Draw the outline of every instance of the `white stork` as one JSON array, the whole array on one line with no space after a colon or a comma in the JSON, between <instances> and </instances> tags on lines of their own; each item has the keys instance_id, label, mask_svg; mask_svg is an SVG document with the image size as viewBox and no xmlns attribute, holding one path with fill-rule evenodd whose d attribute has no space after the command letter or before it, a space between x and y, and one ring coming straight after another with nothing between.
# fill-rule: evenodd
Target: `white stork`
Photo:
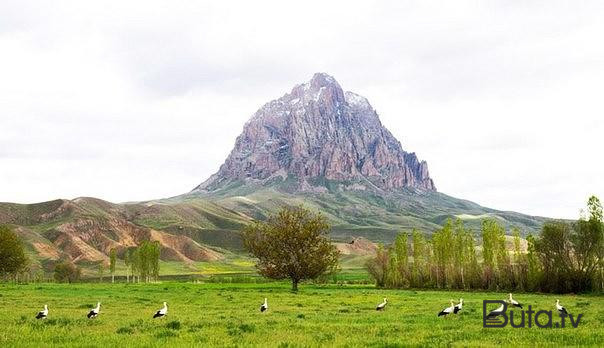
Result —
<instances>
[{"instance_id":1,"label":"white stork","mask_svg":"<svg viewBox=\"0 0 604 348\"><path fill-rule=\"evenodd\" d=\"M267 298L265 298L264 303L261 305L260 310L262 312L264 312L269 309L268 308Z\"/></svg>"},{"instance_id":2,"label":"white stork","mask_svg":"<svg viewBox=\"0 0 604 348\"><path fill-rule=\"evenodd\" d=\"M153 318L160 318L166 316L168 311L167 304L166 302L163 302L163 307L160 309L154 314Z\"/></svg>"},{"instance_id":3,"label":"white stork","mask_svg":"<svg viewBox=\"0 0 604 348\"><path fill-rule=\"evenodd\" d=\"M378 311L384 310L387 304L387 300L388 299L384 298L382 303L378 304L378 306L376 308L377 312Z\"/></svg>"},{"instance_id":4,"label":"white stork","mask_svg":"<svg viewBox=\"0 0 604 348\"><path fill-rule=\"evenodd\" d=\"M87 318L89 319L93 319L97 317L100 312L100 306L101 304L102 303L98 302L96 307L90 310L91 311L87 314Z\"/></svg>"},{"instance_id":5,"label":"white stork","mask_svg":"<svg viewBox=\"0 0 604 348\"><path fill-rule=\"evenodd\" d=\"M36 315L36 319L46 319L48 315L48 309L47 305L44 305L44 309L41 311Z\"/></svg>"},{"instance_id":6,"label":"white stork","mask_svg":"<svg viewBox=\"0 0 604 348\"><path fill-rule=\"evenodd\" d=\"M556 308L558 311L560 315L564 315L563 314L567 316L568 314L566 308L561 305L560 306L559 299L557 299L556 302Z\"/></svg>"},{"instance_id":7,"label":"white stork","mask_svg":"<svg viewBox=\"0 0 604 348\"><path fill-rule=\"evenodd\" d=\"M519 307L521 309L523 308L521 304L512 298L512 293L509 293L509 297L508 301L511 305L515 307Z\"/></svg>"},{"instance_id":8,"label":"white stork","mask_svg":"<svg viewBox=\"0 0 604 348\"><path fill-rule=\"evenodd\" d=\"M500 315L503 314L504 310L504 304L500 304L502 305L496 309L491 311L487 316L487 318L491 318L491 319L495 318Z\"/></svg>"},{"instance_id":9,"label":"white stork","mask_svg":"<svg viewBox=\"0 0 604 348\"><path fill-rule=\"evenodd\" d=\"M453 300L450 300L450 307L448 307L444 309L440 312L439 311L438 316L446 316L454 312L455 305Z\"/></svg>"},{"instance_id":10,"label":"white stork","mask_svg":"<svg viewBox=\"0 0 604 348\"><path fill-rule=\"evenodd\" d=\"M456 306L455 304L454 310L454 314L456 314L462 310L463 304L463 299L461 298L460 297L459 302Z\"/></svg>"}]
</instances>

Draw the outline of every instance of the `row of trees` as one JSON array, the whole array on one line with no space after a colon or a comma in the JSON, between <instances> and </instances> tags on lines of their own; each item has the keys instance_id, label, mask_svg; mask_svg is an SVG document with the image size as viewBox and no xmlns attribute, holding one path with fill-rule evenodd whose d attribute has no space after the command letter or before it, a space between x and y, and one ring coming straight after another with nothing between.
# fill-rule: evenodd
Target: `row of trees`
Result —
<instances>
[{"instance_id":1,"label":"row of trees","mask_svg":"<svg viewBox=\"0 0 604 348\"><path fill-rule=\"evenodd\" d=\"M130 247L123 252L123 258L126 269L126 278L127 282L143 282L157 281L159 277L160 265L159 261L161 248L159 242L155 241L144 241L137 247ZM54 266L54 277L56 281L73 283L79 281L82 271L78 266L69 261L61 261ZM115 273L118 260L118 252L114 247L109 254L109 271L111 275L112 284L115 282ZM101 260L97 266L99 281L102 282L106 266Z\"/></svg>"},{"instance_id":2,"label":"row of trees","mask_svg":"<svg viewBox=\"0 0 604 348\"><path fill-rule=\"evenodd\" d=\"M127 273L127 282L140 282L141 280L145 282L156 281L159 279L160 263L159 264L161 249L159 241L144 241L137 247L132 247L127 249L123 255L125 264L128 270ZM114 275L116 258L114 251L113 253L114 257L110 257L112 268L112 275Z\"/></svg>"},{"instance_id":3,"label":"row of trees","mask_svg":"<svg viewBox=\"0 0 604 348\"><path fill-rule=\"evenodd\" d=\"M158 241L144 241L137 247L130 247L123 252L123 260L126 267L126 278L127 282L143 282L157 281L159 277L160 267L160 254L161 248ZM77 282L81 277L81 269L69 261L61 261L54 266L54 277L57 282ZM112 248L109 254L109 271L111 275L112 284L115 282L115 275L118 259L118 249ZM99 262L97 266L99 281L103 282L103 277L105 273L105 263Z\"/></svg>"},{"instance_id":4,"label":"row of trees","mask_svg":"<svg viewBox=\"0 0 604 348\"><path fill-rule=\"evenodd\" d=\"M132 247L128 248L123 251L123 261L126 268L126 282L139 282L143 281L145 282L156 281L159 279L161 247L159 241L144 241L137 247ZM113 247L109 253L109 270L113 284L115 281L115 273L118 260L118 251ZM101 261L98 265L98 276L101 283L105 272L105 264Z\"/></svg>"},{"instance_id":5,"label":"row of trees","mask_svg":"<svg viewBox=\"0 0 604 348\"><path fill-rule=\"evenodd\" d=\"M450 288L461 289L512 289L532 291L565 292L595 291L604 289L604 226L600 201L595 196L588 200L588 215L573 223L558 221L546 223L538 237L529 235L524 243L517 228L513 228L511 240L506 237L504 228L495 220L482 221L480 244L476 243L470 230L466 228L461 220L447 222L443 228L436 231L428 241L417 229L412 232L410 242L407 233L401 233L389 248L380 247L375 258L370 259L365 266L380 287Z\"/></svg>"}]
</instances>

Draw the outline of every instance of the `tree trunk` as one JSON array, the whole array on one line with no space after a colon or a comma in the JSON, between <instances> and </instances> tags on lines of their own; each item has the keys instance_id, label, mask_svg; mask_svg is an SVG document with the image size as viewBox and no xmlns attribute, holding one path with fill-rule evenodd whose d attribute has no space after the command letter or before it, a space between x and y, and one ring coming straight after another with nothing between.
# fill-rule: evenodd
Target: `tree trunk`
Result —
<instances>
[{"instance_id":1,"label":"tree trunk","mask_svg":"<svg viewBox=\"0 0 604 348\"><path fill-rule=\"evenodd\" d=\"M293 292L297 292L298 290L298 286L299 280L295 279L292 279L292 290Z\"/></svg>"},{"instance_id":2,"label":"tree trunk","mask_svg":"<svg viewBox=\"0 0 604 348\"><path fill-rule=\"evenodd\" d=\"M114 280L114 274L112 274L112 283L116 282Z\"/></svg>"}]
</instances>

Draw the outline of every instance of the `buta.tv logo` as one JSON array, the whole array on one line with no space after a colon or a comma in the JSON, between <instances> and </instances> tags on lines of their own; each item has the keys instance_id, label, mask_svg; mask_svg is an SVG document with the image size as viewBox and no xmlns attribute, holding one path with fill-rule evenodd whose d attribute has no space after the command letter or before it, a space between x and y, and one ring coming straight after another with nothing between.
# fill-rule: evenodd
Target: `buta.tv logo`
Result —
<instances>
[{"instance_id":1,"label":"buta.tv logo","mask_svg":"<svg viewBox=\"0 0 604 348\"><path fill-rule=\"evenodd\" d=\"M552 311L540 310L535 312L530 304L527 311L521 310L519 313L512 310L508 313L508 303L501 300L483 300L483 328L501 328L506 327L509 323L512 328L519 328L532 327L533 323L539 328L566 327L566 318L568 318L572 327L577 329L583 314L578 314L576 321L572 314L561 312L559 314L561 321L554 324L553 319ZM487 306L490 304L497 304L501 305L497 309L487 312Z\"/></svg>"}]
</instances>

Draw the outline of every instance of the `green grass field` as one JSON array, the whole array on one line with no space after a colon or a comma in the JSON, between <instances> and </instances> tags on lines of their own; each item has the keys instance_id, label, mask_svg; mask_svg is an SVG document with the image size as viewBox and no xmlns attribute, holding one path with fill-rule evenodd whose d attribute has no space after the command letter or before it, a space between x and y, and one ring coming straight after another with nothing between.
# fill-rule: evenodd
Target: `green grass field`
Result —
<instances>
[{"instance_id":1,"label":"green grass field","mask_svg":"<svg viewBox=\"0 0 604 348\"><path fill-rule=\"evenodd\" d=\"M583 313L579 328L482 329L482 299L505 299L504 293L381 290L365 285L303 285L299 293L290 293L288 283L238 284L202 284L165 282L153 284L58 284L0 285L0 347L77 346L264 346L285 347L308 346L366 346L385 347L417 345L500 346L542 346L579 345L604 346L604 297L593 295L572 296L568 295L515 294L516 299L536 310L552 310L557 297L573 314ZM437 313L452 300L463 296L465 303L463 314L448 318L437 317ZM164 300L168 302L170 312L166 318L152 320L152 316ZM84 316L98 301L103 302L99 319L89 320ZM33 318L45 303L50 310L49 319L37 321ZM386 296L390 303L385 312L376 312L375 307ZM258 308L265 296L269 301L269 311L261 314ZM560 321L555 314L553 323Z\"/></svg>"}]
</instances>

